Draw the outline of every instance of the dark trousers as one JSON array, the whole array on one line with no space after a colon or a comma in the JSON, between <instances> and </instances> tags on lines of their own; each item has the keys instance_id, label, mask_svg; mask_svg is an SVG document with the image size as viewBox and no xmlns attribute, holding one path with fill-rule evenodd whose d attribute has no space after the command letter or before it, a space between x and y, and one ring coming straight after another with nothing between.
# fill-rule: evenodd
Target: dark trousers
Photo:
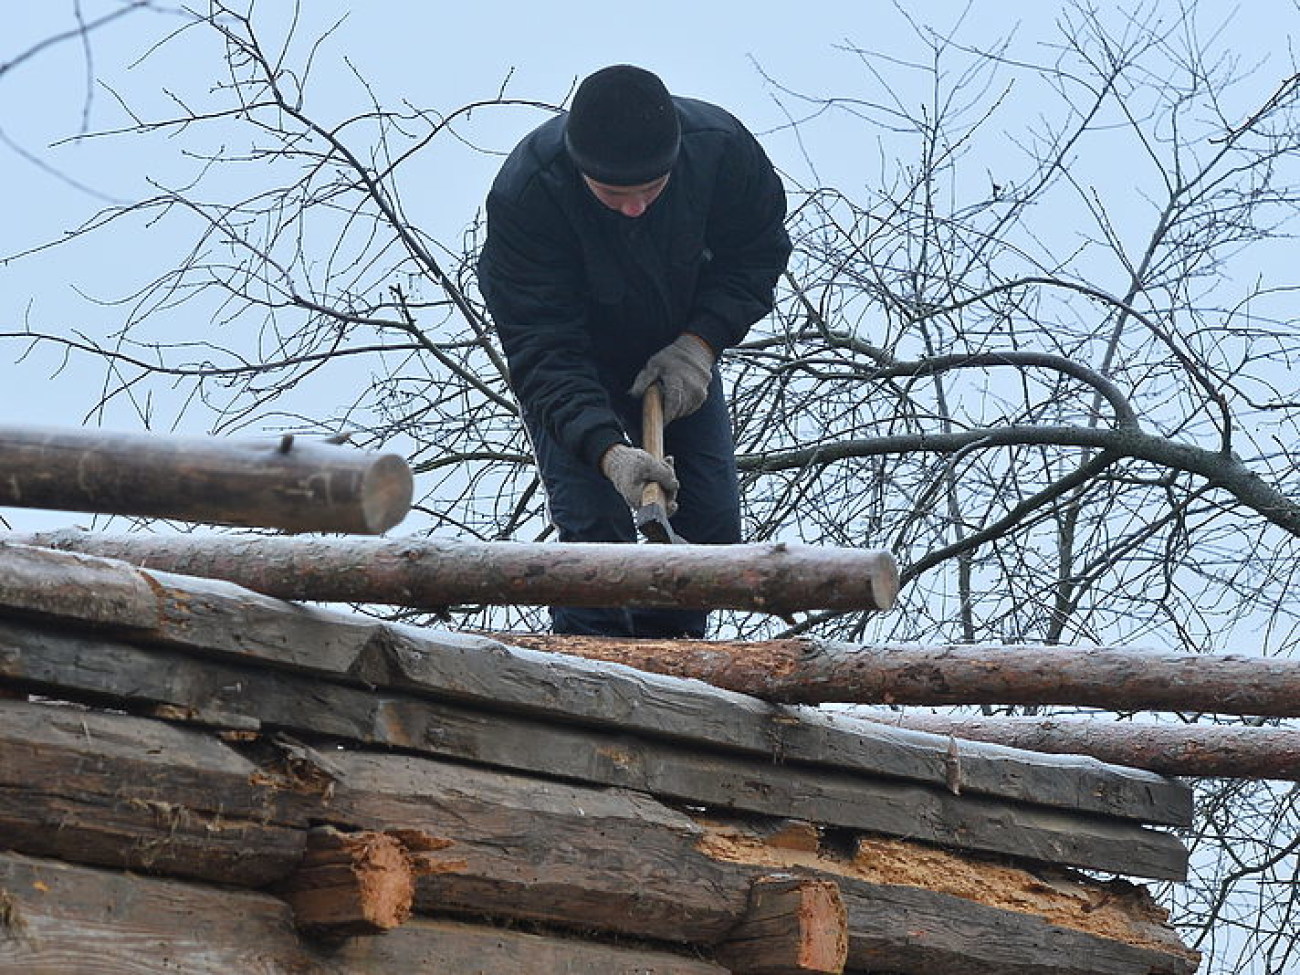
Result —
<instances>
[{"instance_id":1,"label":"dark trousers","mask_svg":"<svg viewBox=\"0 0 1300 975\"><path fill-rule=\"evenodd\" d=\"M715 371L706 403L695 413L669 424L665 431L665 452L672 457L680 484L677 513L670 520L675 531L692 544L732 544L740 541L738 482L730 421L719 378ZM548 497L549 514L563 542L636 542L634 519L626 503L602 473L564 449L532 423L529 431ZM704 638L708 613L696 610L551 607L552 626L554 633L661 638ZM641 444L641 400L611 392L611 399L634 443Z\"/></svg>"}]
</instances>

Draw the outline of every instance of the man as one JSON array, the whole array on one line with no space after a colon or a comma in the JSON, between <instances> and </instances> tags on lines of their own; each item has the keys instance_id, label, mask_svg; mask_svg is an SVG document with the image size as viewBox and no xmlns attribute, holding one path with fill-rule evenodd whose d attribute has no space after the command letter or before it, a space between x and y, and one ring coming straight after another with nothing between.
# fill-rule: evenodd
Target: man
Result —
<instances>
[{"instance_id":1,"label":"man","mask_svg":"<svg viewBox=\"0 0 1300 975\"><path fill-rule=\"evenodd\" d=\"M780 181L754 137L726 111L701 101L671 96L658 76L636 66L618 65L599 70L580 83L569 113L549 120L525 138L505 162L487 198L487 235L479 263L479 281L500 338L547 492L549 511L562 541L634 542L632 515L647 482L659 482L669 494L673 528L691 543L735 543L741 539L738 489L730 422L716 366L717 358L772 309L774 288L792 249L784 228L785 196ZM554 632L647 637L704 637L707 614L694 611L556 607L551 612ZM666 451L674 461L666 465L641 449L641 396L653 382L663 386Z\"/></svg>"}]
</instances>

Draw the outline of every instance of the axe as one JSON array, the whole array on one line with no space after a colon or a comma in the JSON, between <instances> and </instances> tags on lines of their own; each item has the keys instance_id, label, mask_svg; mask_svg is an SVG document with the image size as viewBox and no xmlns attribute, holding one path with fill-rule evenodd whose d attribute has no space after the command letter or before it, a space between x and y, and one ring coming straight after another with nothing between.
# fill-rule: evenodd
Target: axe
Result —
<instances>
[{"instance_id":1,"label":"axe","mask_svg":"<svg viewBox=\"0 0 1300 975\"><path fill-rule=\"evenodd\" d=\"M643 490L640 505L635 514L636 529L650 542L666 544L686 544L686 540L674 532L668 519L667 498L663 487L656 482L649 482ZM642 448L658 460L664 460L664 433L662 389L659 383L653 383L646 389L643 399Z\"/></svg>"}]
</instances>

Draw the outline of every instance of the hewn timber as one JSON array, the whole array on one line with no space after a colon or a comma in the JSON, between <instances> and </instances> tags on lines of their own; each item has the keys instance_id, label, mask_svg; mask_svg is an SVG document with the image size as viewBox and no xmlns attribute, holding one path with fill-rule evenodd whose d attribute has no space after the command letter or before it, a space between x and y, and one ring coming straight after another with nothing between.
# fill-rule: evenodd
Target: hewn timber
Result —
<instances>
[{"instance_id":1,"label":"hewn timber","mask_svg":"<svg viewBox=\"0 0 1300 975\"><path fill-rule=\"evenodd\" d=\"M1017 645L856 645L817 640L784 640L761 642L620 640L607 638L511 634L509 638L522 645L619 663L646 670L702 680L714 685L777 702L943 705L958 704L1077 705L1120 711L1176 711L1300 718L1300 661L1233 655L1184 654L1110 647Z\"/></svg>"},{"instance_id":2,"label":"hewn timber","mask_svg":"<svg viewBox=\"0 0 1300 975\"><path fill-rule=\"evenodd\" d=\"M833 825L915 837L937 843L1148 877L1180 880L1186 873L1186 851L1174 836L1118 821L971 795L959 795L960 750L950 754L952 779L944 787L924 786L704 750L384 692L324 683L293 674L255 670L102 640L69 636L11 623L0 623L0 677L19 680L39 691L70 694L134 709L162 703L168 715L222 724L229 714L243 719L240 727L261 726L390 746L560 778L631 788L667 799L716 808L803 818Z\"/></svg>"},{"instance_id":3,"label":"hewn timber","mask_svg":"<svg viewBox=\"0 0 1300 975\"><path fill-rule=\"evenodd\" d=\"M880 551L826 548L780 543L732 546L603 544L540 544L427 539L317 539L274 537L112 536L69 530L8 537L11 541L110 557L175 573L227 580L261 593L292 600L396 605L434 610L460 604L617 606L732 609L782 614L815 609L847 611L885 610L892 606L898 590L898 570L890 553Z\"/></svg>"},{"instance_id":4,"label":"hewn timber","mask_svg":"<svg viewBox=\"0 0 1300 975\"><path fill-rule=\"evenodd\" d=\"M844 971L848 950L848 924L847 913L837 884L829 880L778 874L760 878L752 886L747 914L718 949L717 956L734 975L838 975Z\"/></svg>"},{"instance_id":5,"label":"hewn timber","mask_svg":"<svg viewBox=\"0 0 1300 975\"><path fill-rule=\"evenodd\" d=\"M1300 728L1204 724L1182 724L1039 717L995 718L884 711L869 717L894 726L1053 754L1086 754L1107 762L1149 769L1166 775L1300 781Z\"/></svg>"},{"instance_id":6,"label":"hewn timber","mask_svg":"<svg viewBox=\"0 0 1300 975\"><path fill-rule=\"evenodd\" d=\"M946 856L935 876L943 891L928 890L898 864L913 846L898 841L893 865L833 845L810 851L766 845L717 820L707 825L635 793L550 782L406 756L343 751L328 753L328 786L266 758L218 757L202 733L125 715L68 711L33 750L45 764L30 781L6 782L2 791L59 793L65 821L73 825L100 817L104 809L136 807L143 827L148 797L167 787L173 807L200 825L256 805L266 825L303 832L324 822L346 830L383 830L415 852L418 910L538 921L576 931L679 942L705 951L725 940L751 911L750 890L755 880L782 869L837 884L848 914L849 968L911 973L953 970L1030 975L1187 975L1195 968L1167 926L1105 884L1055 871L1049 884L1025 871L915 848L920 857ZM180 959L219 932L214 951L225 953L287 944L282 935L262 941L262 923L289 930L288 915L269 898L256 900L262 922L241 924L243 894L223 892L228 908L200 907L187 894L204 888L44 864L22 875L10 865L31 863L20 857L0 856L0 891L8 897L10 930L42 935L30 947L0 936L0 950L29 963L54 943L119 959L127 944ZM358 965L339 972L405 970L379 967L416 956L384 954L426 930L415 919L381 938L359 939L328 959ZM7 702L0 711L16 718L4 754L22 727L39 728L35 710L56 710L47 705ZM82 881L90 909L57 884L67 877L109 877L109 890ZM330 968L252 967L221 954L230 971L336 971ZM177 856L128 866L170 873L184 861ZM249 873L224 874L210 861L210 881L248 884ZM260 858L265 833L249 832L243 858ZM51 854L76 860L84 851L74 835ZM141 862L140 835L130 831L119 838L133 858ZM154 847L173 842L167 821L154 820ZM65 788L59 767L85 770L73 788ZM6 832L20 853L36 831ZM975 899L954 892L959 863ZM123 933L121 942L87 937L102 928ZM136 907L161 925L140 933ZM161 904L163 894L171 897L179 916ZM218 792L229 793L229 802L213 806ZM46 925L51 912L67 926ZM175 922L192 912L192 924Z\"/></svg>"},{"instance_id":7,"label":"hewn timber","mask_svg":"<svg viewBox=\"0 0 1300 975\"><path fill-rule=\"evenodd\" d=\"M184 733L163 723L69 708L0 700L0 844L29 854L61 857L89 864L134 869L246 886L260 886L286 878L297 868L306 846L305 821L279 809L298 789L311 790L311 785L260 767L208 735Z\"/></svg>"},{"instance_id":8,"label":"hewn timber","mask_svg":"<svg viewBox=\"0 0 1300 975\"><path fill-rule=\"evenodd\" d=\"M296 937L288 906L276 897L250 891L222 889L170 880L89 868L0 852L0 973L59 975L176 975L387 975L394 972L473 972L477 975L517 975L524 972L562 972L577 975L726 975L727 970L688 951L679 955L659 948L591 943L571 937L526 933L509 928L418 918L383 936L322 945Z\"/></svg>"},{"instance_id":9,"label":"hewn timber","mask_svg":"<svg viewBox=\"0 0 1300 975\"><path fill-rule=\"evenodd\" d=\"M0 506L7 506L128 515L206 523L273 528L295 532L322 531L376 535L398 524L409 510L413 488L412 473L402 457L288 436L275 440L246 440L0 425Z\"/></svg>"},{"instance_id":10,"label":"hewn timber","mask_svg":"<svg viewBox=\"0 0 1300 975\"><path fill-rule=\"evenodd\" d=\"M361 617L288 603L227 583L137 569L120 562L71 553L9 545L0 547L0 607L55 624L61 631L88 626L141 642L218 655L246 666L289 670L348 684L398 689L415 696L488 708L762 757L768 762L802 763L947 787L955 767L948 738L884 726L813 708L769 704L704 684L606 663L511 646L480 636L387 625ZM1086 757L1049 758L997 746L962 743L959 750L961 791L1153 823L1187 825L1191 814L1191 792L1185 785L1147 772L1106 765ZM225 710L220 696L169 703L190 717L230 727L258 727L258 718ZM105 690L92 652L65 693ZM14 662L8 675L57 685L61 671L39 666L24 669ZM681 644L692 653L707 652L708 644ZM270 675L255 682L260 686L279 679ZM169 664L158 658L157 669L165 674Z\"/></svg>"}]
</instances>

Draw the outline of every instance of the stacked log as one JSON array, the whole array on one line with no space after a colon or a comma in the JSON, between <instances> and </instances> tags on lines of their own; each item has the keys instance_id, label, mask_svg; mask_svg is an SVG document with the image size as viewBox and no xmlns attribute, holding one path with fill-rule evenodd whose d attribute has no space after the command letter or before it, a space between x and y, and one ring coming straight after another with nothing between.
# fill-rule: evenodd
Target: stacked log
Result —
<instances>
[{"instance_id":1,"label":"stacked log","mask_svg":"<svg viewBox=\"0 0 1300 975\"><path fill-rule=\"evenodd\" d=\"M429 632L287 603L233 586L64 553L9 547L0 566L0 686L25 697L0 702L0 961L0 971L45 970L103 960L130 971L144 952L187 972L310 971L343 975L379 970L737 973L821 972L1192 973L1197 965L1142 889L1128 882L1101 883L1069 867L1177 880L1186 870L1186 850L1165 828L1189 822L1190 790L1172 779L1076 757L1052 758L770 703L702 684L462 634Z\"/></svg>"}]
</instances>

